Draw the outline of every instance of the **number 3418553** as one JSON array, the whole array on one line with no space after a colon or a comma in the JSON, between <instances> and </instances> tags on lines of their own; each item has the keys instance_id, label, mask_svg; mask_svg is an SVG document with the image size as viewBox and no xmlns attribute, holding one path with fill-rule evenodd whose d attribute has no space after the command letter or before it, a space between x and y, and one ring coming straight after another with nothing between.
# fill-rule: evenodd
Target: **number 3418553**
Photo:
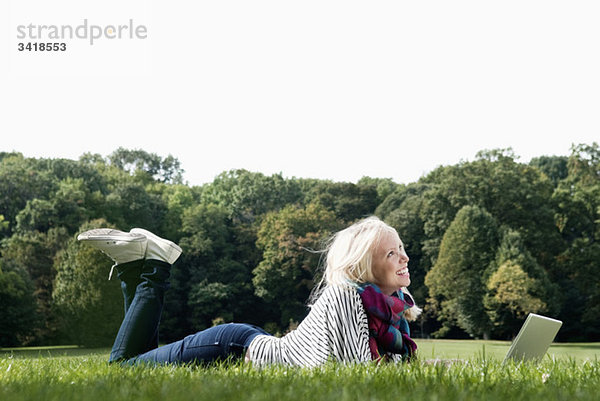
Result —
<instances>
[{"instance_id":1,"label":"number 3418553","mask_svg":"<svg viewBox=\"0 0 600 401\"><path fill-rule=\"evenodd\" d=\"M37 43L39 42L32 42L24 43L20 42L17 47L18 51L66 51L66 43L59 43L43 42Z\"/></svg>"}]
</instances>

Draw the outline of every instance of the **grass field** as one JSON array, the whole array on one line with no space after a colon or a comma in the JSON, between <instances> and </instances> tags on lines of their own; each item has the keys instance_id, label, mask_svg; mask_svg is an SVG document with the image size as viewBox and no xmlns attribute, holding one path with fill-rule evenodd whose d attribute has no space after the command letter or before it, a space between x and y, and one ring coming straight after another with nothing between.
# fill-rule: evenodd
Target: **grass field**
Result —
<instances>
[{"instance_id":1,"label":"grass field","mask_svg":"<svg viewBox=\"0 0 600 401\"><path fill-rule=\"evenodd\" d=\"M346 366L332 364L314 369L301 369L274 367L259 370L243 364L228 364L207 368L194 366L124 367L106 364L108 349L51 348L0 350L0 400L103 400L278 400L283 399L316 400L395 400L401 398L416 400L597 400L600 387L600 344L561 344L552 346L547 357L540 363L510 364L502 365L501 361L510 344L503 342L483 341L419 340L421 360L410 364ZM452 364L426 364L422 360L432 358L459 358L463 360Z\"/></svg>"},{"instance_id":2,"label":"grass field","mask_svg":"<svg viewBox=\"0 0 600 401\"><path fill-rule=\"evenodd\" d=\"M507 341L488 341L466 340L417 340L421 359L444 358L487 358L502 361L508 350L511 343ZM573 359L579 362L600 360L600 343L555 343L550 346L545 359Z\"/></svg>"}]
</instances>

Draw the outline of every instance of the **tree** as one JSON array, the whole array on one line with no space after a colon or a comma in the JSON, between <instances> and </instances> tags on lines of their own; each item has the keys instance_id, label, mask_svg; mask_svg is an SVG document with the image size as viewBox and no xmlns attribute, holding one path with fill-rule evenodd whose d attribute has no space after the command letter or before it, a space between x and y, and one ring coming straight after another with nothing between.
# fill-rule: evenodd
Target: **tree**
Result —
<instances>
[{"instance_id":1,"label":"tree","mask_svg":"<svg viewBox=\"0 0 600 401\"><path fill-rule=\"evenodd\" d=\"M363 177L357 184L298 178L284 179L281 174L267 175L241 170L224 171L209 184L189 188L180 181L183 171L174 157L163 158L141 150L119 149L106 159L97 154L84 154L79 160L26 158L20 153L0 152L0 262L4 275L0 291L13 316L20 315L32 331L5 324L10 341L32 344L57 343L57 310L52 308L58 254L63 263L74 235L87 220L100 218L124 231L138 225L179 243L185 252L172 269L172 287L167 296L162 332L174 340L217 321L244 320L259 325L272 321L280 328L301 317L319 255L302 249L320 249L319 238L366 215L376 214L398 231L409 253L413 294L421 306L426 300L423 331L438 330L438 318L444 325L437 335L485 335L480 329L487 315L491 335L507 338L513 335L524 313L535 310L563 319L560 340L600 340L600 201L600 149L597 143L573 145L570 157L543 156L521 164L511 149L479 151L474 161L440 167L418 181L401 186L386 178ZM26 311L27 297L13 296L29 285L37 305L33 315ZM452 282L472 291L456 296ZM458 214L464 208L476 208L479 212ZM494 248L491 237L495 231L499 246ZM480 281L472 279L471 271L479 271ZM446 235L455 237L442 247Z\"/></svg>"},{"instance_id":2,"label":"tree","mask_svg":"<svg viewBox=\"0 0 600 401\"><path fill-rule=\"evenodd\" d=\"M25 206L16 217L16 231L24 233L30 231L38 231L45 232L54 224L55 210L51 202L47 200L35 198L36 199L29 200Z\"/></svg>"},{"instance_id":3,"label":"tree","mask_svg":"<svg viewBox=\"0 0 600 401\"><path fill-rule=\"evenodd\" d=\"M278 212L270 212L263 220L258 233L257 245L263 254L262 260L253 271L254 276L253 281L257 295L269 303L273 308L281 312L280 327L285 328L290 321L297 321L304 317L306 311L305 304L315 283L314 279L319 265L320 253L313 251L321 249L324 239L339 228L339 223L334 214L319 203L312 203L303 208L290 205Z\"/></svg>"},{"instance_id":4,"label":"tree","mask_svg":"<svg viewBox=\"0 0 600 401\"><path fill-rule=\"evenodd\" d=\"M568 163L569 176L575 179L585 185L592 185L597 184L600 179L600 146L595 142L590 145L582 144L572 146L571 155L569 158Z\"/></svg>"},{"instance_id":5,"label":"tree","mask_svg":"<svg viewBox=\"0 0 600 401\"><path fill-rule=\"evenodd\" d=\"M13 230L16 222L15 219L20 210L24 208L28 200L36 198L42 198L53 189L53 181L51 175L46 171L39 170L32 159L26 159L19 153L4 154L0 162L0 212L9 224L9 233Z\"/></svg>"},{"instance_id":6,"label":"tree","mask_svg":"<svg viewBox=\"0 0 600 401\"><path fill-rule=\"evenodd\" d=\"M180 336L211 326L215 319L222 321L242 321L252 323L263 316L260 301L253 294L251 270L253 266L247 262L243 244L246 238L240 238L238 230L232 226L232 221L227 210L219 205L200 203L183 211L180 244L184 252L172 269L172 287L167 296L165 307L164 331L169 338L175 334Z\"/></svg>"},{"instance_id":7,"label":"tree","mask_svg":"<svg viewBox=\"0 0 600 401\"><path fill-rule=\"evenodd\" d=\"M483 306L484 297L487 291L486 284L490 275L489 267L494 257L498 243L498 233L497 222L488 212L476 206L464 206L457 214L443 237L440 247L440 251L435 264L425 277L425 283L429 289L432 307L439 311L439 315L444 326L437 334L442 335L450 329L452 325L456 325L472 336L488 338L492 327L491 322Z\"/></svg>"},{"instance_id":8,"label":"tree","mask_svg":"<svg viewBox=\"0 0 600 401\"><path fill-rule=\"evenodd\" d=\"M54 227L65 227L69 233L74 233L83 222L87 221L88 217L90 213L87 208L88 205L93 207L102 201L95 196L102 196L99 194L90 194L87 190L85 183L82 179L73 179L67 178L59 183L56 193L50 194L48 200L36 198L28 201L24 209L22 209L16 217L17 225L16 232L36 231L45 232Z\"/></svg>"},{"instance_id":9,"label":"tree","mask_svg":"<svg viewBox=\"0 0 600 401\"><path fill-rule=\"evenodd\" d=\"M377 203L378 205L385 200L388 196L396 191L401 185L396 183L390 178L375 178L364 176L356 183L360 187L375 187L377 194Z\"/></svg>"},{"instance_id":10,"label":"tree","mask_svg":"<svg viewBox=\"0 0 600 401\"><path fill-rule=\"evenodd\" d=\"M37 303L37 313L40 317L39 326L34 328L37 342L49 342L53 341L56 329L56 324L51 310L52 300L52 288L55 272L53 267L55 255L63 248L69 235L63 227L51 228L45 233L37 231L31 231L15 234L3 242L2 254L5 261L16 268L27 272L34 286L33 294Z\"/></svg>"},{"instance_id":11,"label":"tree","mask_svg":"<svg viewBox=\"0 0 600 401\"><path fill-rule=\"evenodd\" d=\"M105 166L104 162L96 164L87 163L84 156L79 161L64 159L34 159L33 164L36 170L43 171L47 171L50 177L57 182L68 180L81 180L85 182L85 186L86 192L90 193L99 192L106 195L107 189L107 185L106 178L102 173Z\"/></svg>"},{"instance_id":12,"label":"tree","mask_svg":"<svg viewBox=\"0 0 600 401\"><path fill-rule=\"evenodd\" d=\"M121 229L128 229L134 227L142 227L152 231L158 231L163 221L164 216L166 212L166 208L160 195L149 193L143 185L130 179L117 184L106 198L105 213L106 219Z\"/></svg>"},{"instance_id":13,"label":"tree","mask_svg":"<svg viewBox=\"0 0 600 401\"><path fill-rule=\"evenodd\" d=\"M201 201L206 204L210 203L218 205L226 209L230 217L237 223L252 223L258 218L268 212L281 209L287 204L300 202L303 198L301 191L300 183L296 180L285 180L280 173L269 176L260 173L255 173L241 169L225 172L217 176L213 182L203 187Z\"/></svg>"},{"instance_id":14,"label":"tree","mask_svg":"<svg viewBox=\"0 0 600 401\"><path fill-rule=\"evenodd\" d=\"M526 248L519 233L515 230L505 228L495 259L490 268L493 272L487 283L488 292L484 299L484 304L494 326L494 333L497 337L510 338L515 336L528 313L542 313L556 316L560 308L558 296L558 289L555 284L551 282L546 271L541 267Z\"/></svg>"},{"instance_id":15,"label":"tree","mask_svg":"<svg viewBox=\"0 0 600 401\"><path fill-rule=\"evenodd\" d=\"M91 347L107 346L112 344L124 315L122 296L120 288L116 281L107 281L108 275L112 261L99 251L72 238L68 242L66 248L57 255L55 266L57 273L54 283L52 296L54 312L60 319L60 330L64 340L72 341L80 345ZM97 227L110 227L109 223L103 220L96 220L82 226L80 232Z\"/></svg>"},{"instance_id":16,"label":"tree","mask_svg":"<svg viewBox=\"0 0 600 401\"><path fill-rule=\"evenodd\" d=\"M563 335L581 341L600 341L600 278L597 274L600 270L600 243L587 238L576 238L565 252L560 255L561 267L563 271L563 276L558 282L563 292L564 303L559 317L565 324L561 331Z\"/></svg>"},{"instance_id":17,"label":"tree","mask_svg":"<svg viewBox=\"0 0 600 401\"><path fill-rule=\"evenodd\" d=\"M162 202L166 207L166 210L161 228L166 238L176 241L178 241L181 236L182 219L184 212L200 202L201 187L190 187L179 184L177 185L161 185L161 189L160 194Z\"/></svg>"},{"instance_id":18,"label":"tree","mask_svg":"<svg viewBox=\"0 0 600 401\"><path fill-rule=\"evenodd\" d=\"M340 183L328 181L320 181L311 187L307 193L305 199L305 203L318 202L329 210L333 211L338 219L348 223L367 216L373 214L378 204L378 195L376 186L371 184L367 185L358 185L351 183L344 182Z\"/></svg>"},{"instance_id":19,"label":"tree","mask_svg":"<svg viewBox=\"0 0 600 401\"><path fill-rule=\"evenodd\" d=\"M143 181L143 176L147 176L149 180L156 180L166 183L181 184L183 180L183 176L184 170L180 167L180 163L177 159L170 155L163 159L159 155L141 150L128 150L123 148L119 148L110 155L109 159L112 165L130 173L131 175L140 177Z\"/></svg>"},{"instance_id":20,"label":"tree","mask_svg":"<svg viewBox=\"0 0 600 401\"><path fill-rule=\"evenodd\" d=\"M545 174L551 181L556 188L559 182L567 177L568 173L568 157L562 156L539 156L541 157L532 158L529 165L537 168Z\"/></svg>"},{"instance_id":21,"label":"tree","mask_svg":"<svg viewBox=\"0 0 600 401\"><path fill-rule=\"evenodd\" d=\"M590 341L600 339L600 279L598 274L600 255L600 176L600 149L598 144L582 145L573 146L568 162L569 175L560 182L553 195L553 199L556 209L555 220L564 243L563 250L557 257L557 263L550 273L553 280L558 283L564 294L564 305L559 316L564 322L561 334L570 338Z\"/></svg>"},{"instance_id":22,"label":"tree","mask_svg":"<svg viewBox=\"0 0 600 401\"><path fill-rule=\"evenodd\" d=\"M568 163L569 173L566 179L562 181L554 192L553 199L558 209L556 219L562 237L569 241L580 237L593 238L600 233L600 227L597 222L600 217L600 149L595 142L593 146L581 145L573 147Z\"/></svg>"},{"instance_id":23,"label":"tree","mask_svg":"<svg viewBox=\"0 0 600 401\"><path fill-rule=\"evenodd\" d=\"M554 224L554 212L551 201L553 186L549 179L536 168L516 162L511 149L479 152L477 160L468 163L464 162L454 166L440 167L421 181L430 185L431 189L424 193L425 201L422 215L426 239L423 245L424 256L434 263L438 253L441 239L459 209L466 205L475 205L487 211L501 224L519 231L528 249L541 265L547 268L552 264L560 246L560 238Z\"/></svg>"},{"instance_id":24,"label":"tree","mask_svg":"<svg viewBox=\"0 0 600 401\"><path fill-rule=\"evenodd\" d=\"M9 347L20 346L28 343L34 339L34 331L37 325L36 301L33 295L34 287L26 272L17 266L13 266L5 260L0 259L0 306L0 320L2 323L0 326L0 347Z\"/></svg>"},{"instance_id":25,"label":"tree","mask_svg":"<svg viewBox=\"0 0 600 401\"><path fill-rule=\"evenodd\" d=\"M538 297L531 295L536 289L540 285L524 271L521 266L511 261L507 261L498 268L491 276L487 284L487 287L490 293L486 295L485 304L496 330L502 334L509 333L509 338L513 337L520 326L519 325L529 313L541 313L547 309L547 305Z\"/></svg>"}]
</instances>

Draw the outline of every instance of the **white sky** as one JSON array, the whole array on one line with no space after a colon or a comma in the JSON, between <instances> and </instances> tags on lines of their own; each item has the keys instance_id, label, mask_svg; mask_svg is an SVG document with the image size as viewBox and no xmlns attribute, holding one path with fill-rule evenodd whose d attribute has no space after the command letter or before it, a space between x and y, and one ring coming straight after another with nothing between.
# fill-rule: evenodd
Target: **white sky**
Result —
<instances>
[{"instance_id":1,"label":"white sky","mask_svg":"<svg viewBox=\"0 0 600 401\"><path fill-rule=\"evenodd\" d=\"M167 1L11 0L0 5L0 151L18 151L27 156L76 159L87 151L106 156L121 146L179 158L189 184L209 183L220 172L234 168L300 177L311 177L354 182L363 176L390 177L401 183L413 182L436 167L473 159L478 150L511 147L523 162L540 155L569 155L571 144L600 142L600 1L484 1L401 1L255 0ZM100 25L125 23L131 19L148 27L146 40L101 41L91 46L82 39L69 41L67 52L17 52L17 25L82 24L84 19Z\"/></svg>"}]
</instances>

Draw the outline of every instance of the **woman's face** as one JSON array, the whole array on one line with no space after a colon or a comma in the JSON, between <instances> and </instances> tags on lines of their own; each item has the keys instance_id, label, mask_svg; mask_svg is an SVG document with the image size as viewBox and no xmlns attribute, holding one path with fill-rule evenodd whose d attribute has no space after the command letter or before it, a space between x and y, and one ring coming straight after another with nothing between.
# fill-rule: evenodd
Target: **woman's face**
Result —
<instances>
[{"instance_id":1,"label":"woman's face","mask_svg":"<svg viewBox=\"0 0 600 401\"><path fill-rule=\"evenodd\" d=\"M409 258L397 233L387 232L383 234L379 243L373 251L372 260L372 273L374 278L374 282L385 294L390 295L402 287L408 287L410 284L410 275L408 269L408 264Z\"/></svg>"}]
</instances>

